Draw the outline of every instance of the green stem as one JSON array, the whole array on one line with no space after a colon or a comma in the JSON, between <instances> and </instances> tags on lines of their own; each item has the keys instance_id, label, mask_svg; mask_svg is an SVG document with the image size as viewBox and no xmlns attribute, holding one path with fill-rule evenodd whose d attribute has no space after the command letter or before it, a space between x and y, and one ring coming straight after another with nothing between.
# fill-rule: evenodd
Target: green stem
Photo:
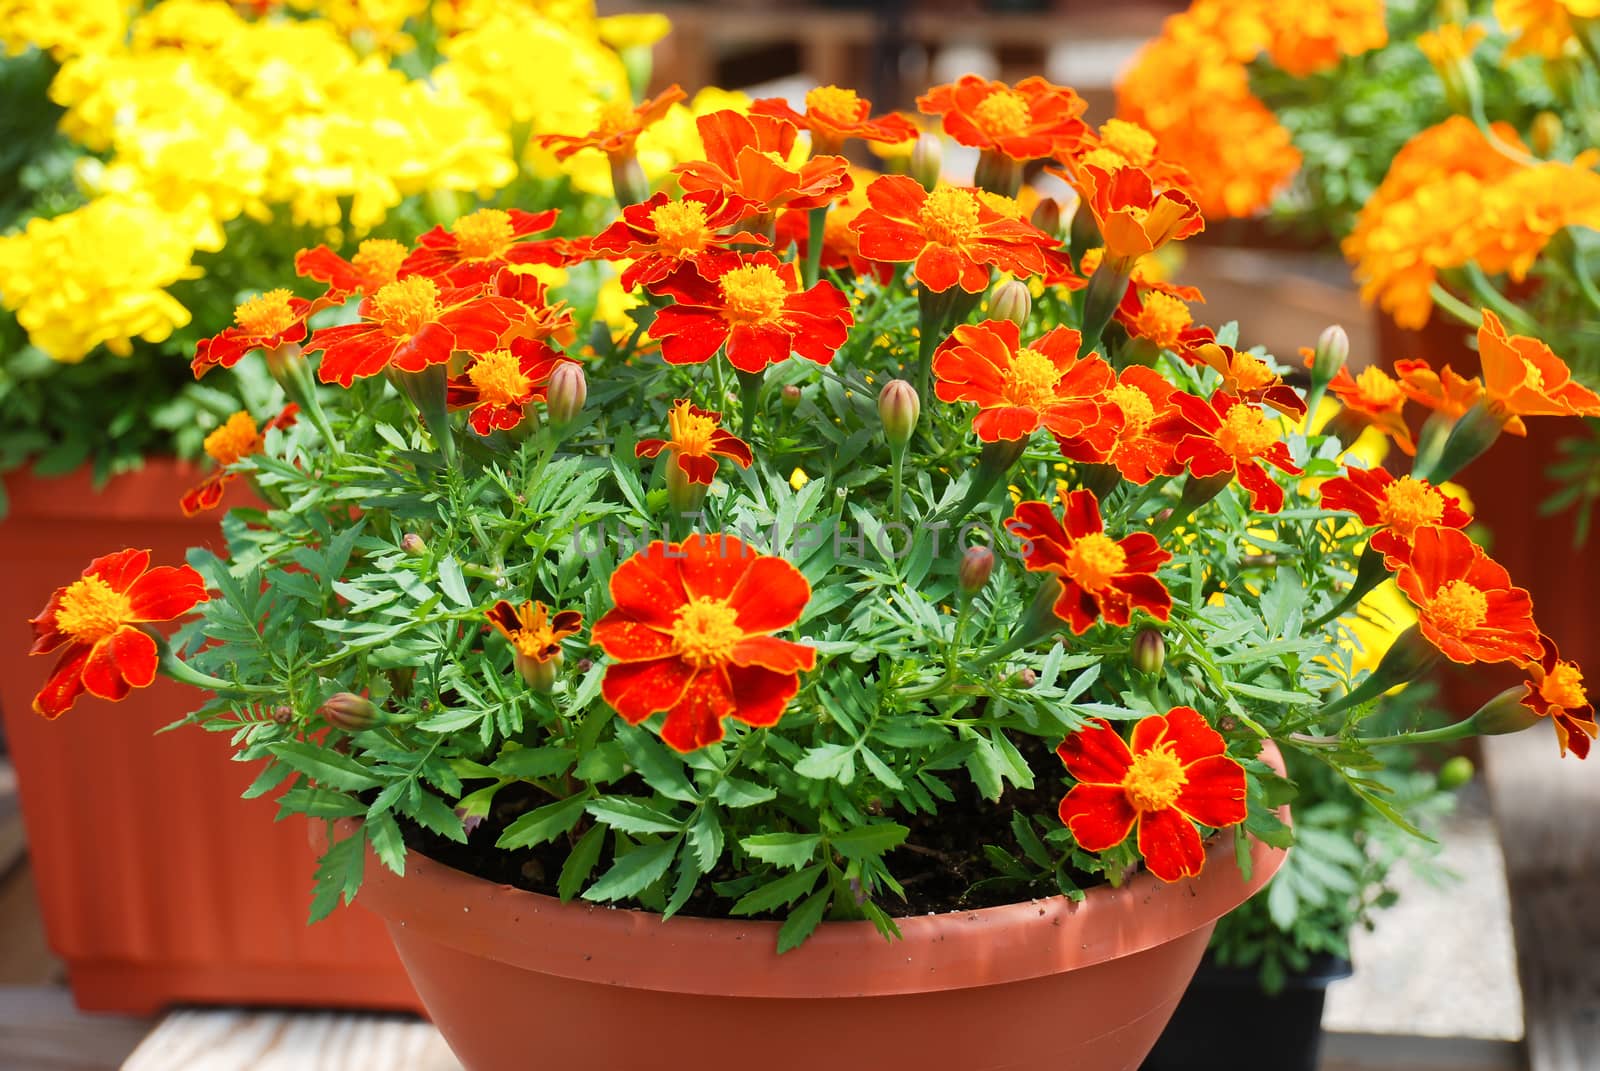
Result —
<instances>
[{"instance_id":1,"label":"green stem","mask_svg":"<svg viewBox=\"0 0 1600 1071\"><path fill-rule=\"evenodd\" d=\"M1431 296L1435 304L1464 324L1475 327L1482 322L1481 312L1457 298L1438 282L1431 285Z\"/></svg>"},{"instance_id":2,"label":"green stem","mask_svg":"<svg viewBox=\"0 0 1600 1071\"><path fill-rule=\"evenodd\" d=\"M736 369L740 385L741 427L740 438L748 442L751 436L759 395L763 380L763 373L753 373Z\"/></svg>"},{"instance_id":3,"label":"green stem","mask_svg":"<svg viewBox=\"0 0 1600 1071\"><path fill-rule=\"evenodd\" d=\"M173 653L164 640L158 637L158 646L160 650L159 671L165 676L179 683L193 686L214 693L220 697L237 699L253 695L276 694L278 690L270 687L242 685L205 674L184 662Z\"/></svg>"},{"instance_id":4,"label":"green stem","mask_svg":"<svg viewBox=\"0 0 1600 1071\"><path fill-rule=\"evenodd\" d=\"M820 274L820 263L824 246L825 222L830 206L826 204L809 212L807 250L803 268L803 286L808 289L817 282Z\"/></svg>"},{"instance_id":5,"label":"green stem","mask_svg":"<svg viewBox=\"0 0 1600 1071\"><path fill-rule=\"evenodd\" d=\"M1476 734L1472 718L1466 718L1447 726L1429 730L1420 730L1378 737L1343 738L1335 736L1319 736L1307 734L1290 734L1288 739L1293 742L1316 747L1340 746L1349 743L1357 743L1364 746L1381 746L1399 744L1445 743L1466 739Z\"/></svg>"},{"instance_id":6,"label":"green stem","mask_svg":"<svg viewBox=\"0 0 1600 1071\"><path fill-rule=\"evenodd\" d=\"M891 519L895 522L899 522L903 514L902 504L903 490L903 463L907 448L903 444L898 446L891 446L891 474L892 478L891 497Z\"/></svg>"},{"instance_id":7,"label":"green stem","mask_svg":"<svg viewBox=\"0 0 1600 1071\"><path fill-rule=\"evenodd\" d=\"M1127 277L1112 269L1107 262L1102 262L1091 277L1085 293L1079 352L1085 355L1096 350L1100 346L1104 333L1127 289Z\"/></svg>"},{"instance_id":8,"label":"green stem","mask_svg":"<svg viewBox=\"0 0 1600 1071\"><path fill-rule=\"evenodd\" d=\"M1357 576L1351 588L1341 600L1331 609L1312 622L1308 631L1314 632L1345 614L1359 604L1364 597L1390 576L1383 556L1369 546L1363 553L1358 565Z\"/></svg>"},{"instance_id":9,"label":"green stem","mask_svg":"<svg viewBox=\"0 0 1600 1071\"><path fill-rule=\"evenodd\" d=\"M1528 314L1498 290L1475 261L1468 261L1462 268L1476 296L1488 307L1492 309L1514 326L1520 327L1525 330L1535 330L1537 326Z\"/></svg>"}]
</instances>

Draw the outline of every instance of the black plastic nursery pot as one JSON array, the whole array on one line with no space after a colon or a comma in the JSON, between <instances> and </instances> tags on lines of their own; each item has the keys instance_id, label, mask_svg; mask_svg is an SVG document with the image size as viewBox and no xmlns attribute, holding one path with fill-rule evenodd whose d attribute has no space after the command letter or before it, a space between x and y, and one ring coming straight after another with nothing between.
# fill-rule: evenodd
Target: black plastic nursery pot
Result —
<instances>
[{"instance_id":1,"label":"black plastic nursery pot","mask_svg":"<svg viewBox=\"0 0 1600 1071\"><path fill-rule=\"evenodd\" d=\"M1271 1054L1271 1071L1317 1071L1322 1038L1321 1022L1327 986L1352 974L1350 962L1332 957L1318 957L1307 971L1290 976L1281 992L1271 996L1261 989L1258 969L1218 968L1209 959L1203 962L1153 1050L1141 1066L1141 1071L1194 1071L1201 1068L1240 1067L1241 1046L1248 1044L1248 1051ZM1241 1037L1241 1030L1248 1028L1249 1038Z\"/></svg>"}]
</instances>

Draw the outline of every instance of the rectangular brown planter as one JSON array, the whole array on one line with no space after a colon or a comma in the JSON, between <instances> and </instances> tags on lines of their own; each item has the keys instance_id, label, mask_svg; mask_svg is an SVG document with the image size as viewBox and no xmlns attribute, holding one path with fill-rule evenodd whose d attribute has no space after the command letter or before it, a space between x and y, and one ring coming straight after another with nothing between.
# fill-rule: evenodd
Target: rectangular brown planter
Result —
<instances>
[{"instance_id":1,"label":"rectangular brown planter","mask_svg":"<svg viewBox=\"0 0 1600 1071\"><path fill-rule=\"evenodd\" d=\"M50 723L31 711L32 697L54 664L50 656L28 657L26 620L41 609L53 589L76 578L92 558L128 546L151 548L156 564L178 564L191 543L220 544L217 514L185 520L177 500L199 475L172 462L155 462L95 492L86 471L53 480L15 474L4 478L12 509L0 526L0 612L7 641L0 644L0 708L17 777L32 869L50 946L66 962L75 999L83 1009L149 1014L176 1002L351 1006L415 1010L421 1008L380 922L366 912L341 909L315 928L306 925L313 866L303 822L275 823L272 802L238 798L257 770L229 761L228 737L195 731L152 734L198 704L200 694L162 679L115 705L85 696L61 719Z\"/></svg>"}]
</instances>

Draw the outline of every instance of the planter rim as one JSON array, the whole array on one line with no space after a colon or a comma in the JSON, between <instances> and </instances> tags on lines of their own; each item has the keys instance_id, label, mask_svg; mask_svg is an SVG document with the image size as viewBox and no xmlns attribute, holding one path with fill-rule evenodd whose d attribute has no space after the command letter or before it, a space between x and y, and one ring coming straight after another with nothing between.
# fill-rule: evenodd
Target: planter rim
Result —
<instances>
[{"instance_id":1,"label":"planter rim","mask_svg":"<svg viewBox=\"0 0 1600 1071\"><path fill-rule=\"evenodd\" d=\"M187 524L211 524L214 528L228 507L253 504L249 481L239 481L229 487L219 508L192 519L182 516L178 500L210 472L210 467L165 456L145 457L142 466L110 476L100 488L95 487L92 465L86 464L56 476L36 475L31 466L0 474L10 504L8 517L35 520L132 520Z\"/></svg>"},{"instance_id":2,"label":"planter rim","mask_svg":"<svg viewBox=\"0 0 1600 1071\"><path fill-rule=\"evenodd\" d=\"M1251 877L1245 878L1235 863L1232 832L1212 840L1202 877L1168 884L1143 871L1119 888L1096 886L1077 904L1060 895L992 908L897 918L904 938L886 941L869 921L824 922L804 944L780 957L775 950L780 923L678 916L665 921L653 912L561 900L475 877L411 851L403 878L392 873L369 852L359 902L384 918L391 929L523 969L590 983L705 996L792 998L901 995L997 985L1053 975L1145 951L1211 924L1264 886L1281 864L1287 852L1250 840ZM359 827L353 818L335 824L346 837ZM324 841L324 824L312 823L313 841Z\"/></svg>"}]
</instances>

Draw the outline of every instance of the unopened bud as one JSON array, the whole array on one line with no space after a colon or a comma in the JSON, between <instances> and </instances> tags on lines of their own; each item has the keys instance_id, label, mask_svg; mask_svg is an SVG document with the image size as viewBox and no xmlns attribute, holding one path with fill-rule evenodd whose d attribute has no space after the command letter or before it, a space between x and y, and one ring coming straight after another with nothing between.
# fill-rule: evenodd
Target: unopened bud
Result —
<instances>
[{"instance_id":1,"label":"unopened bud","mask_svg":"<svg viewBox=\"0 0 1600 1071\"><path fill-rule=\"evenodd\" d=\"M1043 198L1031 214L1030 221L1035 228L1058 240L1062 235L1062 212L1060 202L1053 198Z\"/></svg>"},{"instance_id":2,"label":"unopened bud","mask_svg":"<svg viewBox=\"0 0 1600 1071\"><path fill-rule=\"evenodd\" d=\"M920 415L920 398L914 387L907 381L900 379L888 381L880 393L877 404L885 436L892 447L902 448L908 443L914 432Z\"/></svg>"},{"instance_id":3,"label":"unopened bud","mask_svg":"<svg viewBox=\"0 0 1600 1071\"><path fill-rule=\"evenodd\" d=\"M1037 684L1038 676L1035 670L1026 667L1013 674L1012 681L1015 685L1025 690L1033 688Z\"/></svg>"},{"instance_id":4,"label":"unopened bud","mask_svg":"<svg viewBox=\"0 0 1600 1071\"><path fill-rule=\"evenodd\" d=\"M535 691L547 693L553 690L559 671L563 663L563 654L559 649L545 658L541 658L516 652L513 659L514 668L528 686Z\"/></svg>"},{"instance_id":5,"label":"unopened bud","mask_svg":"<svg viewBox=\"0 0 1600 1071\"><path fill-rule=\"evenodd\" d=\"M1475 775L1475 768L1472 760L1463 755L1456 755L1445 761L1438 770L1436 784L1441 790L1450 791L1458 789L1469 783Z\"/></svg>"},{"instance_id":6,"label":"unopened bud","mask_svg":"<svg viewBox=\"0 0 1600 1071\"><path fill-rule=\"evenodd\" d=\"M1441 656L1438 647L1425 637L1417 625L1412 625L1401 634L1383 655L1372 675L1370 686L1385 690L1416 680L1434 666Z\"/></svg>"},{"instance_id":7,"label":"unopened bud","mask_svg":"<svg viewBox=\"0 0 1600 1071\"><path fill-rule=\"evenodd\" d=\"M1025 326L1031 316L1032 306L1032 297L1027 285L1014 279L1002 284L995 290L989 306L989 315L991 320L1010 320L1020 327Z\"/></svg>"},{"instance_id":8,"label":"unopened bud","mask_svg":"<svg viewBox=\"0 0 1600 1071\"><path fill-rule=\"evenodd\" d=\"M1324 330L1319 337L1314 352L1312 367L1312 378L1314 383L1321 384L1331 382L1348 360L1350 345L1348 334L1341 325L1331 325Z\"/></svg>"},{"instance_id":9,"label":"unopened bud","mask_svg":"<svg viewBox=\"0 0 1600 1071\"><path fill-rule=\"evenodd\" d=\"M425 556L428 550L427 545L421 536L416 533L405 533L400 542L401 549L408 557L419 558Z\"/></svg>"},{"instance_id":10,"label":"unopened bud","mask_svg":"<svg viewBox=\"0 0 1600 1071\"><path fill-rule=\"evenodd\" d=\"M587 398L587 381L581 365L575 362L562 362L552 371L547 390L547 409L551 422L558 426L566 425L575 419L584 406Z\"/></svg>"},{"instance_id":11,"label":"unopened bud","mask_svg":"<svg viewBox=\"0 0 1600 1071\"><path fill-rule=\"evenodd\" d=\"M1559 116L1550 111L1541 111L1533 120L1530 131L1530 144L1538 156L1548 158L1554 155L1562 140L1564 133L1563 124Z\"/></svg>"},{"instance_id":12,"label":"unopened bud","mask_svg":"<svg viewBox=\"0 0 1600 1071\"><path fill-rule=\"evenodd\" d=\"M1160 674L1164 666L1165 652L1164 638L1160 630L1153 628L1143 628L1136 633L1131 646L1131 663L1138 672L1148 675Z\"/></svg>"},{"instance_id":13,"label":"unopened bud","mask_svg":"<svg viewBox=\"0 0 1600 1071\"><path fill-rule=\"evenodd\" d=\"M709 485L692 481L682 467L678 458L674 452L667 460L665 479L669 509L679 516L697 513L704 504Z\"/></svg>"},{"instance_id":14,"label":"unopened bud","mask_svg":"<svg viewBox=\"0 0 1600 1071\"><path fill-rule=\"evenodd\" d=\"M329 697L318 709L318 714L331 725L349 732L357 732L371 729L380 723L381 715L376 705L367 698L347 692L341 692Z\"/></svg>"},{"instance_id":15,"label":"unopened bud","mask_svg":"<svg viewBox=\"0 0 1600 1071\"><path fill-rule=\"evenodd\" d=\"M649 183L638 160L631 153L625 157L612 157L611 162L611 173L615 198L620 206L625 207L645 201L649 196Z\"/></svg>"},{"instance_id":16,"label":"unopened bud","mask_svg":"<svg viewBox=\"0 0 1600 1071\"><path fill-rule=\"evenodd\" d=\"M799 405L803 396L801 388L794 384L786 384L780 392L781 403L786 410L795 410Z\"/></svg>"},{"instance_id":17,"label":"unopened bud","mask_svg":"<svg viewBox=\"0 0 1600 1071\"><path fill-rule=\"evenodd\" d=\"M272 713L272 720L279 725L287 725L293 721L294 713L292 708L286 705L280 705L273 708Z\"/></svg>"},{"instance_id":18,"label":"unopened bud","mask_svg":"<svg viewBox=\"0 0 1600 1071\"><path fill-rule=\"evenodd\" d=\"M942 171L942 143L939 136L925 133L919 136L911 153L909 171L910 176L927 190L932 191L939 182Z\"/></svg>"},{"instance_id":19,"label":"unopened bud","mask_svg":"<svg viewBox=\"0 0 1600 1071\"><path fill-rule=\"evenodd\" d=\"M1477 735L1503 735L1519 732L1532 726L1543 720L1539 714L1521 702L1527 691L1526 686L1518 685L1501 692L1482 706L1470 719L1471 730Z\"/></svg>"},{"instance_id":20,"label":"unopened bud","mask_svg":"<svg viewBox=\"0 0 1600 1071\"><path fill-rule=\"evenodd\" d=\"M976 595L987 582L993 570L995 559L993 551L986 546L970 546L964 551L958 571L958 581L962 592L968 596Z\"/></svg>"}]
</instances>

